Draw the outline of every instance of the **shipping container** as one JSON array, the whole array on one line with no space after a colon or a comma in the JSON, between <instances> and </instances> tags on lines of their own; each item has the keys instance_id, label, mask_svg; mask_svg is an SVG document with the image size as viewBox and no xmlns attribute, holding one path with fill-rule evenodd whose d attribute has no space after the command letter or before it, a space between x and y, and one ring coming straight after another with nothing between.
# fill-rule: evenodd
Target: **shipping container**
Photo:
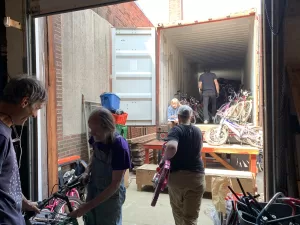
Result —
<instances>
[{"instance_id":1,"label":"shipping container","mask_svg":"<svg viewBox=\"0 0 300 225\"><path fill-rule=\"evenodd\" d=\"M113 28L113 52L112 63L113 67L112 82L112 89L121 99L121 108L129 113L127 125L160 125L167 122L167 107L178 90L199 99L198 80L204 68L208 68L220 78L239 81L245 89L250 90L253 96L253 108L252 123L259 124L259 89L262 85L259 78L260 70L260 28L259 19L254 9L248 11L232 14L223 18L210 19L206 21L180 22L176 24L161 24L155 28L137 28L133 29L123 28Z\"/></svg>"}]
</instances>

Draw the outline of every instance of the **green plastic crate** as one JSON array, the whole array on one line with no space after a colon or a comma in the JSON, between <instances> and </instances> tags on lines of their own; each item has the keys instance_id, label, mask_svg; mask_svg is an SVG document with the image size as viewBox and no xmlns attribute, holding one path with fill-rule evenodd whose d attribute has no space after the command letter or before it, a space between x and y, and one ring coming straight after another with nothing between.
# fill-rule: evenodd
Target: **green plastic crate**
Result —
<instances>
[{"instance_id":1,"label":"green plastic crate","mask_svg":"<svg viewBox=\"0 0 300 225\"><path fill-rule=\"evenodd\" d=\"M118 133L126 139L127 139L128 131L128 127L123 125L117 124L116 125L116 129Z\"/></svg>"}]
</instances>

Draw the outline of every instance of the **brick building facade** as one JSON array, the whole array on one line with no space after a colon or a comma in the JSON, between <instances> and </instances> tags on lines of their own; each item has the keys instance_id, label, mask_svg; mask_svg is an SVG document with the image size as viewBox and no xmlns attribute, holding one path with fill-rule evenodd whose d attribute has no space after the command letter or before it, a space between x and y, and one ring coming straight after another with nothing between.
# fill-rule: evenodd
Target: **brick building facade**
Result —
<instances>
[{"instance_id":1,"label":"brick building facade","mask_svg":"<svg viewBox=\"0 0 300 225\"><path fill-rule=\"evenodd\" d=\"M66 113L63 113L64 107L63 91L68 84L64 83L63 74L63 64L62 31L63 28L62 23L62 14L58 15L52 16L54 29L54 51L56 75L56 87L57 91L56 94L57 102L56 100L57 108L57 135L58 157L61 158L73 155L80 155L83 159L87 160L87 146L85 131L77 134L66 135L64 131L64 114L66 118ZM107 21L112 27L152 27L153 25L140 9L133 1L128 3L124 3L93 9L93 11ZM128 138L131 138L155 132L155 127L129 127L128 132ZM111 40L110 43L110 55L107 60L109 64L109 71L111 75ZM111 82L107 76L110 84L108 84L110 90L100 90L103 91L111 91Z\"/></svg>"}]
</instances>

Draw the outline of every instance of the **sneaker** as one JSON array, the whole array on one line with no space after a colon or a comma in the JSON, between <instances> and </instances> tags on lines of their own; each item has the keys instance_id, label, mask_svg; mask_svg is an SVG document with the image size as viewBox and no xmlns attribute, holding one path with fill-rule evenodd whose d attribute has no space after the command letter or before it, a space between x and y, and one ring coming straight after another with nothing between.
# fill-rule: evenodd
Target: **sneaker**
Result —
<instances>
[{"instance_id":1,"label":"sneaker","mask_svg":"<svg viewBox=\"0 0 300 225\"><path fill-rule=\"evenodd\" d=\"M208 124L208 120L206 120L205 119L204 124Z\"/></svg>"}]
</instances>

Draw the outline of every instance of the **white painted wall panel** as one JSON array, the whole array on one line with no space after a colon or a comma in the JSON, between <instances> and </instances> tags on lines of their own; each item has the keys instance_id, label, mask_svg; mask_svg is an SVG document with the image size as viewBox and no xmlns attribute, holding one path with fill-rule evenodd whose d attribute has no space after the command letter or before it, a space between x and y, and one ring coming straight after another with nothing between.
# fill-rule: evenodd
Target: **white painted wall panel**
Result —
<instances>
[{"instance_id":1,"label":"white painted wall panel","mask_svg":"<svg viewBox=\"0 0 300 225\"><path fill-rule=\"evenodd\" d=\"M191 66L177 48L165 34L164 36L164 31L161 31L160 50L160 88L159 86L160 91L159 118L159 123L162 124L167 122L167 109L169 105L171 100L174 96L178 90L185 92L190 93L193 87L193 82L191 82Z\"/></svg>"},{"instance_id":2,"label":"white painted wall panel","mask_svg":"<svg viewBox=\"0 0 300 225\"><path fill-rule=\"evenodd\" d=\"M156 100L155 96L156 92L155 85L156 72L155 69L155 52L156 48L155 43L155 38L156 34L154 28L139 28L135 29L123 28L113 28L112 31L113 44L112 49L112 91L121 98L120 108L128 113L127 125L155 125L156 107Z\"/></svg>"},{"instance_id":3,"label":"white painted wall panel","mask_svg":"<svg viewBox=\"0 0 300 225\"><path fill-rule=\"evenodd\" d=\"M109 91L109 69L111 26L108 22L91 10L82 11L62 14L62 56L63 94L63 134L66 135L80 134L85 132L85 125L82 114L82 93L87 100L100 102L100 97L101 93Z\"/></svg>"}]
</instances>

